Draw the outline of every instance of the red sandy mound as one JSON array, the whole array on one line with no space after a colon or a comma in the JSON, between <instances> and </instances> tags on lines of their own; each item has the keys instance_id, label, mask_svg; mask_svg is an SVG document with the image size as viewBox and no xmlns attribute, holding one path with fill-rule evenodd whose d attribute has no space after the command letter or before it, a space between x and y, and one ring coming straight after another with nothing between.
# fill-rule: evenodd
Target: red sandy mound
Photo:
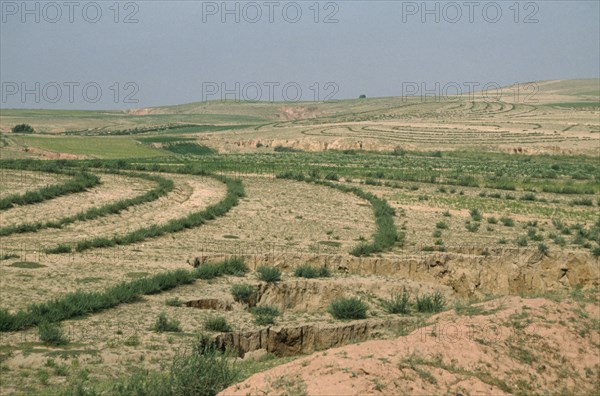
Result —
<instances>
[{"instance_id":1,"label":"red sandy mound","mask_svg":"<svg viewBox=\"0 0 600 396\"><path fill-rule=\"evenodd\" d=\"M527 299L508 297L456 311L452 310L429 318L430 325L393 340L376 340L315 353L309 356L255 375L246 380L223 391L220 395L403 395L457 395L550 394L600 394L600 309L597 303L570 301L557 302L543 298Z\"/></svg>"}]
</instances>

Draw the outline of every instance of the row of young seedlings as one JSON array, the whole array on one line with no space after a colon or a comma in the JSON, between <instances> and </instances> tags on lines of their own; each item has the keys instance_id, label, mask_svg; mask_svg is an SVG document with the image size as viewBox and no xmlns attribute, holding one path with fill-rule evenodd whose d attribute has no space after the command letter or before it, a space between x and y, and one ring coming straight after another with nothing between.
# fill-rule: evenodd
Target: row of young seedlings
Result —
<instances>
[{"instance_id":1,"label":"row of young seedlings","mask_svg":"<svg viewBox=\"0 0 600 396\"><path fill-rule=\"evenodd\" d=\"M100 178L93 174L86 172L78 172L54 170L53 173L64 173L74 176L63 183L47 186L34 190L28 191L22 194L13 194L0 199L0 210L6 210L17 206L30 205L39 203L61 196L81 192L100 184Z\"/></svg>"},{"instance_id":2,"label":"row of young seedlings","mask_svg":"<svg viewBox=\"0 0 600 396\"><path fill-rule=\"evenodd\" d=\"M174 233L200 226L208 221L224 215L233 207L237 205L240 198L246 196L241 181L228 178L221 175L211 175L216 179L221 181L226 184L227 190L225 198L217 203L209 206L201 211L195 212L181 218L173 219L163 225L153 225L135 230L126 234L109 237L98 237L91 239L82 240L76 243L74 247L75 251L80 252L94 248L100 248L126 245L141 242L147 239L159 237L170 233ZM69 253L73 251L73 247L68 244L61 244L47 249L45 253L52 254Z\"/></svg>"},{"instance_id":3,"label":"row of young seedlings","mask_svg":"<svg viewBox=\"0 0 600 396\"><path fill-rule=\"evenodd\" d=\"M95 313L124 304L140 301L143 295L157 294L183 285L192 283L197 279L211 279L226 275L238 275L248 272L248 268L240 258L231 258L217 264L206 266L190 271L182 269L174 270L127 282L120 283L101 292L91 292L77 291L68 293L61 297L42 303L31 304L25 309L12 313L5 309L0 309L0 332L6 332L22 330L45 323L57 323L62 321Z\"/></svg>"},{"instance_id":4,"label":"row of young seedlings","mask_svg":"<svg viewBox=\"0 0 600 396\"><path fill-rule=\"evenodd\" d=\"M308 176L301 172L286 172L277 175L277 178L288 179L307 182L325 186L339 190L346 193L352 193L357 196L370 202L372 206L375 218L376 225L376 229L371 243L362 242L351 250L349 253L355 256L367 256L387 250L391 249L394 245L403 243L404 235L398 233L394 222L395 210L388 204L386 200L378 197L357 187L344 185L327 180L321 180L318 173L314 173Z\"/></svg>"},{"instance_id":5,"label":"row of young seedlings","mask_svg":"<svg viewBox=\"0 0 600 396\"><path fill-rule=\"evenodd\" d=\"M172 180L156 175L137 173L127 173L113 172L117 174L148 180L155 182L158 185L145 193L132 198L111 202L99 207L94 207L71 216L67 216L59 219L42 222L28 223L23 223L0 228L0 236L7 236L17 233L24 233L35 232L47 228L60 228L78 221L88 221L110 215L118 214L131 207L154 201L166 195L173 190L174 184Z\"/></svg>"}]
</instances>

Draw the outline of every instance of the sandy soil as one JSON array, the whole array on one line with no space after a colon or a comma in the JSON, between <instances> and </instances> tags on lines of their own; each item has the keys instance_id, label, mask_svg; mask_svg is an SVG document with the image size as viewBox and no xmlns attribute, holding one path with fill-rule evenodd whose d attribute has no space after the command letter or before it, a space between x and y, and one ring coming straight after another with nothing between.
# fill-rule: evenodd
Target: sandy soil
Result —
<instances>
[{"instance_id":1,"label":"sandy soil","mask_svg":"<svg viewBox=\"0 0 600 396\"><path fill-rule=\"evenodd\" d=\"M70 216L94 207L98 207L114 201L131 198L144 193L155 186L154 182L138 178L111 174L98 174L101 180L101 184L83 192L65 195L33 205L27 205L10 209L2 212L2 226L12 225L42 221L56 220L66 216Z\"/></svg>"},{"instance_id":2,"label":"sandy soil","mask_svg":"<svg viewBox=\"0 0 600 396\"><path fill-rule=\"evenodd\" d=\"M545 299L523 299L516 296L477 305L481 312L472 316L459 316L453 311L430 318L435 324L419 329L406 336L391 340L371 341L315 353L309 356L258 374L223 391L219 395L403 395L459 394L476 395L527 393L553 394L560 393L591 394L599 392L600 358L599 350L600 336L597 319L600 315L600 308L595 304L571 301L558 303Z\"/></svg>"}]
</instances>

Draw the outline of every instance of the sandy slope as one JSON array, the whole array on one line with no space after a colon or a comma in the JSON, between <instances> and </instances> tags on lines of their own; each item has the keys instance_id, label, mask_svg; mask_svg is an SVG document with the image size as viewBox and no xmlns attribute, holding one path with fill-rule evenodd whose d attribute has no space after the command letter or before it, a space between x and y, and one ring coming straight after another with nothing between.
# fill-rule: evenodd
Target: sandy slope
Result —
<instances>
[{"instance_id":1,"label":"sandy slope","mask_svg":"<svg viewBox=\"0 0 600 396\"><path fill-rule=\"evenodd\" d=\"M509 297L480 304L470 311L471 317L463 310L459 316L454 310L443 313L429 319L427 323L436 323L393 340L376 340L319 352L256 375L223 391L221 395L395 395L448 395L557 394L597 394L600 390L600 309L597 302L568 301L558 302L543 298L529 299Z\"/></svg>"}]
</instances>

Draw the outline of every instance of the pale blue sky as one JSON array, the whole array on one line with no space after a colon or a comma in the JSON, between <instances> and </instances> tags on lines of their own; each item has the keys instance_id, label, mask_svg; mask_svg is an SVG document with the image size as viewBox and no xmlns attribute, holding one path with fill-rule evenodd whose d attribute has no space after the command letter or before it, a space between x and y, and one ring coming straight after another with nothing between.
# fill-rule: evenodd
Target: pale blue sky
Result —
<instances>
[{"instance_id":1,"label":"pale blue sky","mask_svg":"<svg viewBox=\"0 0 600 396\"><path fill-rule=\"evenodd\" d=\"M538 80L600 77L600 1L519 1L517 17L515 1L479 2L473 13L473 22L469 21L469 9L462 0L454 3L427 1L428 9L439 8L440 22L436 23L434 14L422 15L422 2L384 1L355 1L319 2L319 22L315 23L315 1L275 2L272 24L268 18L269 7L262 0L245 7L245 2L238 2L240 22L236 24L233 13L222 23L222 2L182 1L148 1L120 2L116 24L114 1L97 1L103 16L94 24L95 5L88 1L76 2L70 23L69 9L58 0L61 16L57 16L55 7L47 2L28 1L32 14L23 13L21 2L2 1L0 77L2 84L2 108L39 108L108 109L155 106L220 98L220 91L211 96L203 95L203 83L226 83L229 88L254 82L261 86L263 100L269 99L269 90L265 83L278 83L274 89L275 99L282 100L283 85L291 83L289 98L294 96L295 82L302 88L302 99L322 98L338 87L333 99L402 95L402 83L459 83L470 82L508 84ZM254 16L256 3L264 14L257 23L248 22ZM22 87L36 91L39 82L39 104L34 93L21 96ZM294 18L296 4L303 12L297 24L286 21ZM463 15L455 24L448 21L456 16L456 3ZM324 23L323 19L332 12L338 23ZM122 23L131 12L138 23ZM66 83L73 83L73 104L69 100L69 89ZM96 87L102 88L102 95L93 103ZM124 99L128 93L139 103L127 103ZM246 97L255 95L255 90L249 86ZM87 96L83 96L83 86L90 83ZM496 7L503 12L496 23ZM537 23L524 23L529 14L530 20L537 19ZM234 8L237 2L228 2L228 7ZM58 97L56 85L62 88Z\"/></svg>"}]
</instances>

